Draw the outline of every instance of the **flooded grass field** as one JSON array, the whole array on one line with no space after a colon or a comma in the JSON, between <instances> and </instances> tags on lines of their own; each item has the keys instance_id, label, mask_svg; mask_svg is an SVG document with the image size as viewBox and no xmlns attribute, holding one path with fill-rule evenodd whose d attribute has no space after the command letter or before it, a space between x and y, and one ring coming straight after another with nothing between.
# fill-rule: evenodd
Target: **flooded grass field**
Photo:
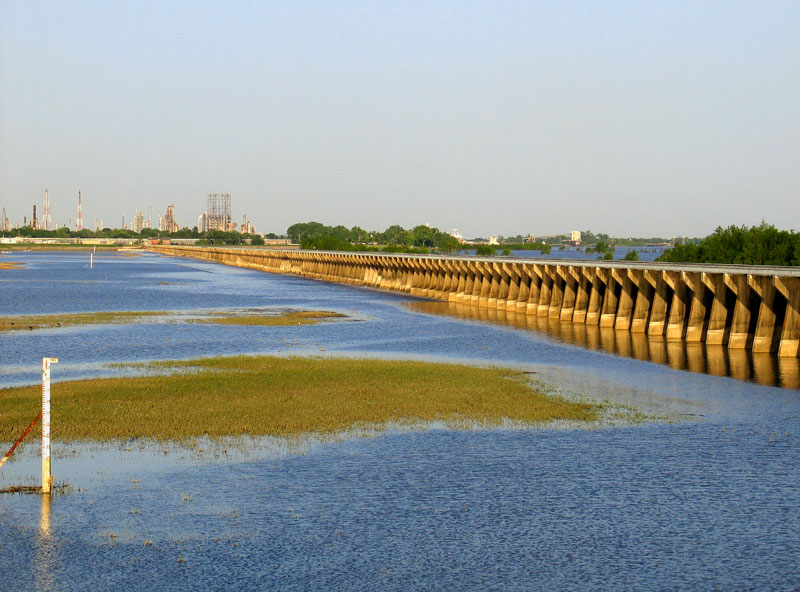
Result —
<instances>
[{"instance_id":1,"label":"flooded grass field","mask_svg":"<svg viewBox=\"0 0 800 592\"><path fill-rule=\"evenodd\" d=\"M162 362L147 364L148 376L79 380L61 383L58 388L58 430L53 436L60 440L152 438L161 441L210 436L249 435L291 436L338 433L355 427L439 421L454 427L461 425L496 426L506 423L539 424L555 420L595 421L601 413L600 406L554 397L533 388L526 374L516 371L460 365L380 360L321 359L305 357L240 356L208 358L181 362ZM41 392L41 386L0 388L0 440L15 438L27 424Z\"/></svg>"},{"instance_id":2,"label":"flooded grass field","mask_svg":"<svg viewBox=\"0 0 800 592\"><path fill-rule=\"evenodd\" d=\"M0 270L0 316L131 311L179 311L224 317L233 309L325 311L345 315L345 321L270 326L148 322L82 325L0 333L2 387L37 384L42 356L60 357L53 369L53 434L57 439L59 381L130 375L129 363L242 354L451 362L521 370L566 398L640 410L643 421L584 424L557 423L548 427L498 426L456 431L437 421L332 437L198 439L182 443L135 439L98 443L56 442L53 452L56 495L0 494L0 588L48 590L117 589L520 589L797 589L800 585L800 485L800 391L791 387L791 368L772 373L773 382L709 370L709 362L679 364L626 353L620 345L595 348L551 331L448 311L412 308L408 297L147 254L137 257L98 252L91 270L86 252L4 254L3 259L23 266ZM0 471L0 489L39 482L36 433Z\"/></svg>"},{"instance_id":3,"label":"flooded grass field","mask_svg":"<svg viewBox=\"0 0 800 592\"><path fill-rule=\"evenodd\" d=\"M269 326L315 324L319 322L346 317L342 314L323 311L311 311L249 308L222 312L186 311L131 311L51 314L15 315L0 317L0 332L5 331L36 330L52 328L61 328L82 325L120 325L144 320L150 324L163 323L195 323L229 325L246 325Z\"/></svg>"}]
</instances>

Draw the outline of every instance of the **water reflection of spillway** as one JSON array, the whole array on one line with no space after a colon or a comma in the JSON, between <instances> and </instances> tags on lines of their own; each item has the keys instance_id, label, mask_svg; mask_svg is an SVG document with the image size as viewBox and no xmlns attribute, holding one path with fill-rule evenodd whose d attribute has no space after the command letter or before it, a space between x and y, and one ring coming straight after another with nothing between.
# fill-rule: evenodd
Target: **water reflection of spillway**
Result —
<instances>
[{"instance_id":1,"label":"water reflection of spillway","mask_svg":"<svg viewBox=\"0 0 800 592\"><path fill-rule=\"evenodd\" d=\"M499 310L558 320L588 327L610 328L634 336L650 336L667 342L704 343L732 350L746 350L758 353L777 353L779 357L797 358L800 353L800 268L621 262L455 257L420 255L192 247L160 245L149 248L167 255L191 257L236 266L402 292L489 310Z\"/></svg>"},{"instance_id":2,"label":"water reflection of spillway","mask_svg":"<svg viewBox=\"0 0 800 592\"><path fill-rule=\"evenodd\" d=\"M703 343L688 343L682 340L668 340L664 337L616 330L612 327L603 328L596 325L578 324L551 318L493 309L489 309L448 302L418 301L409 304L410 309L427 314L454 316L461 319L504 324L511 327L543 333L560 341L589 349L600 350L613 354L666 365L673 369L729 377L765 385L796 389L800 389L800 359L776 356L767 352L757 353L743 349L731 349L722 345L710 345Z\"/></svg>"}]
</instances>

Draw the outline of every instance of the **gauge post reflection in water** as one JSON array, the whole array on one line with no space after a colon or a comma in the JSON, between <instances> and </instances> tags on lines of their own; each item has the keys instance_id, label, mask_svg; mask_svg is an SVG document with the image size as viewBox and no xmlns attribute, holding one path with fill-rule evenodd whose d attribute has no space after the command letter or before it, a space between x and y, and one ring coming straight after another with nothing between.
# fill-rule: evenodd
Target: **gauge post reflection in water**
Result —
<instances>
[{"instance_id":1,"label":"gauge post reflection in water","mask_svg":"<svg viewBox=\"0 0 800 592\"><path fill-rule=\"evenodd\" d=\"M41 537L50 537L51 533L51 503L52 497L48 495L40 495L41 502L41 506L39 530Z\"/></svg>"},{"instance_id":2,"label":"gauge post reflection in water","mask_svg":"<svg viewBox=\"0 0 800 592\"><path fill-rule=\"evenodd\" d=\"M48 591L55 588L54 574L56 569L55 561L57 555L51 531L51 496L44 494L39 496L41 500L39 530L37 536L36 558L33 572L36 589Z\"/></svg>"}]
</instances>

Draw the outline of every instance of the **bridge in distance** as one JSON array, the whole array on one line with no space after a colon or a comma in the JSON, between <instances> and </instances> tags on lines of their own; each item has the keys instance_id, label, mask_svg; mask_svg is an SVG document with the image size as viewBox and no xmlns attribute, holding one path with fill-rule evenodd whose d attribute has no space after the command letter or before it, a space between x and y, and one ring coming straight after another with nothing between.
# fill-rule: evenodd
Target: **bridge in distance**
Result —
<instances>
[{"instance_id":1,"label":"bridge in distance","mask_svg":"<svg viewBox=\"0 0 800 592\"><path fill-rule=\"evenodd\" d=\"M648 262L461 257L383 253L278 250L247 248L226 248L155 245L147 249L173 256L190 257L229 265L407 293L418 296L488 308L540 316L666 338L761 352L772 352L783 358L800 356L800 267L688 264Z\"/></svg>"}]
</instances>

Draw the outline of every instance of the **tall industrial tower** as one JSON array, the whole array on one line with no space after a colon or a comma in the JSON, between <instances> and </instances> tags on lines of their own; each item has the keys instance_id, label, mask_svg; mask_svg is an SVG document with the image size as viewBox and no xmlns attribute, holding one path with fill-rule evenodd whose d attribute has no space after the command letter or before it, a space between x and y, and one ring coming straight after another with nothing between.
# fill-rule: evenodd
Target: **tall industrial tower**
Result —
<instances>
[{"instance_id":1,"label":"tall industrial tower","mask_svg":"<svg viewBox=\"0 0 800 592\"><path fill-rule=\"evenodd\" d=\"M41 229L48 231L52 230L52 222L50 205L48 191L49 190L45 189L44 197L43 220L42 218Z\"/></svg>"},{"instance_id":2,"label":"tall industrial tower","mask_svg":"<svg viewBox=\"0 0 800 592\"><path fill-rule=\"evenodd\" d=\"M145 222L143 214L140 210L136 210L136 214L135 215L132 229L134 232L141 233L143 228L145 228Z\"/></svg>"},{"instance_id":3,"label":"tall industrial tower","mask_svg":"<svg viewBox=\"0 0 800 592\"><path fill-rule=\"evenodd\" d=\"M37 213L36 206L34 203L33 208L33 217L31 223L31 228L35 230L39 228L39 226L37 218Z\"/></svg>"},{"instance_id":4,"label":"tall industrial tower","mask_svg":"<svg viewBox=\"0 0 800 592\"><path fill-rule=\"evenodd\" d=\"M167 211L166 216L159 216L159 230L170 233L179 231L179 226L174 217L174 204L172 204L167 206Z\"/></svg>"},{"instance_id":5,"label":"tall industrial tower","mask_svg":"<svg viewBox=\"0 0 800 592\"><path fill-rule=\"evenodd\" d=\"M5 208L3 208L2 211L2 217L0 217L0 227L2 231L6 231L6 232L10 230L10 225L9 221L7 217Z\"/></svg>"},{"instance_id":6,"label":"tall industrial tower","mask_svg":"<svg viewBox=\"0 0 800 592\"><path fill-rule=\"evenodd\" d=\"M231 200L230 194L209 194L207 206L207 222L208 230L216 230L227 231L231 218L230 210Z\"/></svg>"},{"instance_id":7,"label":"tall industrial tower","mask_svg":"<svg viewBox=\"0 0 800 592\"><path fill-rule=\"evenodd\" d=\"M83 221L82 208L81 193L79 190L78 197L78 205L77 214L76 227L76 231L80 231L83 230Z\"/></svg>"}]
</instances>

